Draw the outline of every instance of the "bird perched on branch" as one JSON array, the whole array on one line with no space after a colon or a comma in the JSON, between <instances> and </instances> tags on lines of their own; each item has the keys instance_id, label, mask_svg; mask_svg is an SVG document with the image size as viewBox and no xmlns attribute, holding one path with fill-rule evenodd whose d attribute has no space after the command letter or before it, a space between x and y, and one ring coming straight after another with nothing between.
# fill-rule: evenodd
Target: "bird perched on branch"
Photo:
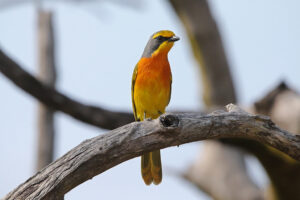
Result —
<instances>
[{"instance_id":1,"label":"bird perched on branch","mask_svg":"<svg viewBox=\"0 0 300 200\"><path fill-rule=\"evenodd\" d=\"M168 52L173 46L175 41L180 39L171 31L163 30L155 33L151 36L145 48L141 58L135 67L132 78L132 100L134 116L136 121L142 121L148 118L153 119L157 118L166 111L165 109L170 100L171 92L172 76L170 66L168 60ZM160 150L157 150L152 152L146 153L141 157L141 172L145 184L149 185L153 182L155 184L159 184L162 179L162 172Z\"/></svg>"}]
</instances>

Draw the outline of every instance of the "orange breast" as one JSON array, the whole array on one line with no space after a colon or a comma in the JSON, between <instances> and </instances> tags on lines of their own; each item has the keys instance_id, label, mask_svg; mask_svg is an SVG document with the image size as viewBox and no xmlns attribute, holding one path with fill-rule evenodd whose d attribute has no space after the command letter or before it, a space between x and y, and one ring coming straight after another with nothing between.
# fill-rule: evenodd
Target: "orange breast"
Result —
<instances>
[{"instance_id":1,"label":"orange breast","mask_svg":"<svg viewBox=\"0 0 300 200\"><path fill-rule=\"evenodd\" d=\"M171 88L171 79L172 81L170 66L166 55L161 55L163 56L159 56L148 58L141 58L138 64L138 69L137 76L135 84L134 93L134 98L136 109L137 115L142 121L144 118L144 113L146 116L146 118L157 118L160 114L165 112L165 108L169 103Z\"/></svg>"}]
</instances>

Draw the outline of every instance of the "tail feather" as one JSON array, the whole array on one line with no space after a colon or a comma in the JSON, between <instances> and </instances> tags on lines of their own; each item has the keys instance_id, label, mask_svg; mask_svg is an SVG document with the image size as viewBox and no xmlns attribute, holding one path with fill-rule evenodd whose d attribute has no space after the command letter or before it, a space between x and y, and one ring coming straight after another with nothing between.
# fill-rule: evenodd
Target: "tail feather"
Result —
<instances>
[{"instance_id":1,"label":"tail feather","mask_svg":"<svg viewBox=\"0 0 300 200\"><path fill-rule=\"evenodd\" d=\"M161 161L160 150L157 150L150 153L151 157L150 155L151 159L151 172L153 180L153 182L156 186L157 185L162 181L162 166Z\"/></svg>"},{"instance_id":2,"label":"tail feather","mask_svg":"<svg viewBox=\"0 0 300 200\"><path fill-rule=\"evenodd\" d=\"M150 156L151 158L150 154L152 153L147 153L141 156L141 171L143 179L146 185L150 185L151 184L153 180L151 172L151 163Z\"/></svg>"},{"instance_id":3,"label":"tail feather","mask_svg":"<svg viewBox=\"0 0 300 200\"><path fill-rule=\"evenodd\" d=\"M141 171L143 179L146 185L150 185L152 182L156 185L158 185L162 180L162 167L161 163L160 150L158 150L142 155L141 160Z\"/></svg>"}]
</instances>

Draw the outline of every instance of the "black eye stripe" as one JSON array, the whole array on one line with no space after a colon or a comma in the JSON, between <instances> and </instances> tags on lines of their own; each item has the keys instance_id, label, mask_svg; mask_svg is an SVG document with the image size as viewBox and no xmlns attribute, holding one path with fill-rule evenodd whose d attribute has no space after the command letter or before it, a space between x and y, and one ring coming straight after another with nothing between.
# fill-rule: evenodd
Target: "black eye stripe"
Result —
<instances>
[{"instance_id":1,"label":"black eye stripe","mask_svg":"<svg viewBox=\"0 0 300 200\"><path fill-rule=\"evenodd\" d=\"M159 36L155 38L157 40L161 42L169 40L171 37L167 37Z\"/></svg>"},{"instance_id":2,"label":"black eye stripe","mask_svg":"<svg viewBox=\"0 0 300 200\"><path fill-rule=\"evenodd\" d=\"M146 46L142 55L142 57L151 57L152 53L159 48L160 45L166 41L171 40L169 39L173 37L165 37L160 35L156 37L155 38L151 37Z\"/></svg>"}]
</instances>

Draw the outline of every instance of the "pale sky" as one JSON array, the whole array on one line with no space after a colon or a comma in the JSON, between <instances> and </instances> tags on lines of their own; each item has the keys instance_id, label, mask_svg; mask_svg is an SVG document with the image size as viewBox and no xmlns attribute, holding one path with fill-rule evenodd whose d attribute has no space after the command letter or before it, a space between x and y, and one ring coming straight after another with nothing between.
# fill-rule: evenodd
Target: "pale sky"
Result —
<instances>
[{"instance_id":1,"label":"pale sky","mask_svg":"<svg viewBox=\"0 0 300 200\"><path fill-rule=\"evenodd\" d=\"M133 68L140 57L149 37L153 32L163 29L173 30L181 39L173 48L169 55L173 76L172 98L168 109L198 109L202 108L198 74L198 70L191 54L187 37L180 22L166 0L143 1L138 8L127 7L107 2L102 3L80 4L49 3L45 6L54 11L55 16L54 20L58 74L57 88L68 95L81 101L112 109L131 111L130 85ZM241 104L248 106L272 88L281 80L285 80L295 89L300 90L300 62L299 58L300 40L299 1L273 1L269 0L259 1L209 0L220 28ZM119 199L124 196L131 199L188 199L192 200L209 199L193 187L171 173L169 169L183 171L198 153L200 148L199 142L162 150L162 157L164 176L162 185L146 187L140 177L140 159L138 158L125 162L84 183L67 194L65 199ZM2 197L33 174L36 144L36 101L0 75L1 102L0 107L0 132L2 136L0 142L0 197ZM36 73L36 18L34 6L30 3L4 9L0 13L0 47L31 73ZM79 122L61 113L57 113L55 119L57 132L55 157L58 158L84 140L93 137L106 131ZM261 184L266 181L259 167L251 159L250 168L255 180Z\"/></svg>"}]
</instances>

